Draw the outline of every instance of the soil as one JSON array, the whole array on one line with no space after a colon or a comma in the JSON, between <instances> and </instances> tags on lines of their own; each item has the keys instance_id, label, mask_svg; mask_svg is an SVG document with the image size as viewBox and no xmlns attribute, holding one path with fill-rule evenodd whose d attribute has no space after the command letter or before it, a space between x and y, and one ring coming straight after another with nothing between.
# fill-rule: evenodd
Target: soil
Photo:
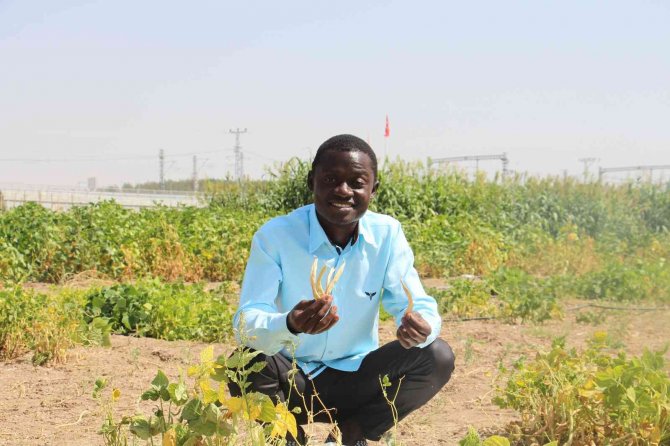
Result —
<instances>
[{"instance_id":1,"label":"soil","mask_svg":"<svg viewBox=\"0 0 670 446\"><path fill-rule=\"evenodd\" d=\"M66 363L39 367L32 366L29 355L0 365L0 445L103 445L102 438L97 433L103 420L101 407L91 394L96 377L109 379L110 387L120 388L121 396L115 406L116 416L150 412L151 406L138 404L138 397L146 389L158 369L164 370L170 378L176 378L188 365L197 361L198 354L207 344L181 341L173 342L143 338L112 336L112 348L94 348L78 347L71 350ZM644 348L662 349L670 341L670 310L652 312L604 310L605 319L596 325L575 322L576 311L568 311L562 320L554 320L541 324L510 325L497 321L444 322L441 336L450 343L457 357L456 369L451 380L433 400L401 422L398 427L401 442L406 445L457 445L469 426L477 428L481 434L503 433L506 424L518 417L512 410L503 410L492 404L499 361L509 364L522 355L530 356L538 349L547 349L555 336L566 336L568 344L580 347L596 331L607 330L615 342L620 342L630 354L640 354ZM325 424L308 427L315 444L320 444L328 429ZM388 321L380 326L382 340L386 342L394 338L393 324ZM216 354L229 352L233 346L220 344L214 346ZM569 308L585 303L571 302L564 305ZM665 356L670 362L670 352Z\"/></svg>"}]
</instances>

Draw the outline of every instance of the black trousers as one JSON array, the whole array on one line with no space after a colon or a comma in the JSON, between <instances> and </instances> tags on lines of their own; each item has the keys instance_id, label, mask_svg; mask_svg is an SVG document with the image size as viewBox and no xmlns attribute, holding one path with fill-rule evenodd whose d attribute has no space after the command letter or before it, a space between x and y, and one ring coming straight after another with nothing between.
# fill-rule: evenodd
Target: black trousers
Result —
<instances>
[{"instance_id":1,"label":"black trousers","mask_svg":"<svg viewBox=\"0 0 670 446\"><path fill-rule=\"evenodd\" d=\"M270 357L260 353L253 362L263 361L267 364L263 370L250 376L251 386L247 391L261 392L281 401L288 401L289 408L300 407L303 411L296 416L298 424L307 424L307 410L314 415L314 422L342 422L353 419L360 425L366 438L372 440L379 440L383 433L394 426L393 411L383 396L380 379L387 375L392 385L385 389L390 400L397 394L394 405L400 420L430 400L448 382L454 369L454 353L446 342L438 338L427 347L406 349L397 341L391 342L368 354L356 372L346 372L327 368L312 380L298 368L292 379L293 387L289 376L293 368L291 362L279 353ZM232 396L240 396L240 389L234 384L228 384Z\"/></svg>"}]
</instances>

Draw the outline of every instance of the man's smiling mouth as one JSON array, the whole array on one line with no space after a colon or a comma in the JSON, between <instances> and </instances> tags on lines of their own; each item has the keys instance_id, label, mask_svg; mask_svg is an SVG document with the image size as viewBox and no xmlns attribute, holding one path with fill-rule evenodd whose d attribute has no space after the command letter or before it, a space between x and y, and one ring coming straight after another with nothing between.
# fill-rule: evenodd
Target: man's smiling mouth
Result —
<instances>
[{"instance_id":1,"label":"man's smiling mouth","mask_svg":"<svg viewBox=\"0 0 670 446\"><path fill-rule=\"evenodd\" d=\"M347 202L330 202L330 205L339 208L353 208L353 203Z\"/></svg>"}]
</instances>

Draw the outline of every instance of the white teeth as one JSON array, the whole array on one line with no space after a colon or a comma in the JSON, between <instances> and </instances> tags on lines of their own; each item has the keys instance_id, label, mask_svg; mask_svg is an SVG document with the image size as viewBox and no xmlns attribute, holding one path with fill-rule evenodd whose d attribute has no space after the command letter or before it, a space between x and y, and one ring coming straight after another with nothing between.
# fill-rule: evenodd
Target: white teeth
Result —
<instances>
[{"instance_id":1,"label":"white teeth","mask_svg":"<svg viewBox=\"0 0 670 446\"><path fill-rule=\"evenodd\" d=\"M333 206L341 208L350 207L351 207L351 204L349 203L340 203L334 202L330 204L334 205Z\"/></svg>"}]
</instances>

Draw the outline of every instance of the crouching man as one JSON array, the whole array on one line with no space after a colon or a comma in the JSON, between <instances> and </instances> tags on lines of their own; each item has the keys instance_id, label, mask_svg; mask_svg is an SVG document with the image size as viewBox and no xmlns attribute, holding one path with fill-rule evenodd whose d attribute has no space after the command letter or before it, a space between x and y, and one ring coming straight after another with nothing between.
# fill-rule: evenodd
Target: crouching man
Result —
<instances>
[{"instance_id":1,"label":"crouching man","mask_svg":"<svg viewBox=\"0 0 670 446\"><path fill-rule=\"evenodd\" d=\"M254 358L267 364L261 372L252 375L250 391L257 391L302 409L297 418L299 425L307 422L307 410L316 415L315 421L336 421L346 446L365 446L366 439L377 440L395 424L392 410L383 395L380 381L386 375L392 384L386 390L389 396L397 395L395 403L399 420L426 403L448 382L454 369L454 355L448 344L439 337L441 321L435 300L426 294L413 264L413 255L398 220L367 210L378 188L376 155L366 142L352 135L338 135L327 140L318 148L307 180L315 202L269 221L254 235L243 282L239 307L234 318L235 326L244 336L247 347L263 352ZM378 321L380 303L395 318L397 339L379 348ZM324 287L326 273L312 286L310 276L315 260L319 271L325 266L332 272L343 270L334 288ZM289 445L305 444L301 429L297 438L289 438ZM233 395L239 395L241 390L232 384L229 389ZM410 301L403 284L414 298L411 310ZM298 365L296 374L291 373L293 361ZM326 441L334 443L334 431Z\"/></svg>"}]
</instances>

